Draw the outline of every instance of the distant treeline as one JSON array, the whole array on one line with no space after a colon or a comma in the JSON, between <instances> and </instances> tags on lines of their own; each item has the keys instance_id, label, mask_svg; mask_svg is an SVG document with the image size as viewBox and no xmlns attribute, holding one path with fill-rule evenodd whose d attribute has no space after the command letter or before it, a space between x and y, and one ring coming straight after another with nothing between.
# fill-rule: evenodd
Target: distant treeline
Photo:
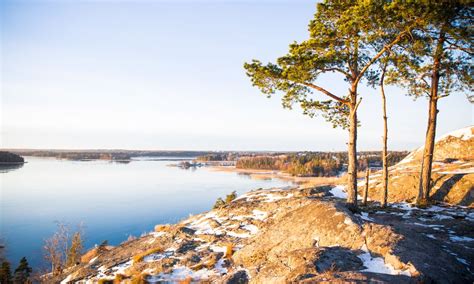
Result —
<instances>
[{"instance_id":1,"label":"distant treeline","mask_svg":"<svg viewBox=\"0 0 474 284\"><path fill-rule=\"evenodd\" d=\"M204 162L223 161L235 161L238 157L239 156L237 153L229 152L223 152L221 153L212 153L200 156L199 156L195 159L200 162Z\"/></svg>"},{"instance_id":2,"label":"distant treeline","mask_svg":"<svg viewBox=\"0 0 474 284\"><path fill-rule=\"evenodd\" d=\"M128 154L124 153L61 153L58 155L54 157L56 157L60 159L75 160L130 160L131 158L132 157Z\"/></svg>"},{"instance_id":3,"label":"distant treeline","mask_svg":"<svg viewBox=\"0 0 474 284\"><path fill-rule=\"evenodd\" d=\"M247 169L281 170L296 176L334 176L341 172L346 170L348 158L347 153L343 152L307 152L305 153L294 153L281 155L264 155L246 156L238 158L236 164L236 168ZM358 158L359 170L366 170L367 164L371 167L381 167L381 156L380 152L360 152ZM390 152L388 158L389 166L396 164L410 153L404 150L403 152Z\"/></svg>"},{"instance_id":4,"label":"distant treeline","mask_svg":"<svg viewBox=\"0 0 474 284\"><path fill-rule=\"evenodd\" d=\"M105 160L128 160L134 157L168 157L191 158L199 156L207 155L212 152L206 151L156 151L134 150L13 150L11 151L24 156L53 157L61 159L78 160L96 160L100 159Z\"/></svg>"},{"instance_id":5,"label":"distant treeline","mask_svg":"<svg viewBox=\"0 0 474 284\"><path fill-rule=\"evenodd\" d=\"M14 153L4 151L0 151L0 163L24 163L24 158Z\"/></svg>"}]
</instances>

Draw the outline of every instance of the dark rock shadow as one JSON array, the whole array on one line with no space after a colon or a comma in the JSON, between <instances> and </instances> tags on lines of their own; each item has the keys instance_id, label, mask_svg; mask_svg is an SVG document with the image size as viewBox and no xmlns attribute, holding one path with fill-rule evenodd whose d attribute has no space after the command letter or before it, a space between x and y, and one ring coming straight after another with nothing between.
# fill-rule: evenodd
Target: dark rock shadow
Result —
<instances>
[{"instance_id":1,"label":"dark rock shadow","mask_svg":"<svg viewBox=\"0 0 474 284\"><path fill-rule=\"evenodd\" d=\"M322 248L317 259L314 264L317 272L322 273L329 271L357 271L363 269L363 263L361 259L356 256L363 251L357 252L346 248L335 246L337 247L328 247Z\"/></svg>"},{"instance_id":2,"label":"dark rock shadow","mask_svg":"<svg viewBox=\"0 0 474 284\"><path fill-rule=\"evenodd\" d=\"M464 253L456 255L453 252L458 244L450 242L443 238L439 238L435 240L430 238L425 234L430 233L438 234L432 228L426 227L413 228L412 221L401 218L398 220L392 220L389 225L395 233L403 237L394 247L392 253L398 257L403 263L411 263L421 274L419 280L423 283L474 283L474 275L470 272L473 268L473 264L465 264L460 262L457 258L472 259L473 254L471 249L467 249Z\"/></svg>"},{"instance_id":3,"label":"dark rock shadow","mask_svg":"<svg viewBox=\"0 0 474 284\"><path fill-rule=\"evenodd\" d=\"M455 184L461 180L465 175L466 174L455 174L443 182L443 183L438 189L432 196L432 198L439 201L443 201Z\"/></svg>"},{"instance_id":4,"label":"dark rock shadow","mask_svg":"<svg viewBox=\"0 0 474 284\"><path fill-rule=\"evenodd\" d=\"M471 185L469 189L461 200L458 204L458 205L465 206L469 206L473 203L474 199L474 185Z\"/></svg>"}]
</instances>

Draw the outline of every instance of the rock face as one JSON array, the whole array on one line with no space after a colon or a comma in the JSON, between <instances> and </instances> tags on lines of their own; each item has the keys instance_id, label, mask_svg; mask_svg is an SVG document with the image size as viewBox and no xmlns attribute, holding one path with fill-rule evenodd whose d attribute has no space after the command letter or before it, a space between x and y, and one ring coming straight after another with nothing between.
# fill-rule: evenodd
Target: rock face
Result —
<instances>
[{"instance_id":1,"label":"rock face","mask_svg":"<svg viewBox=\"0 0 474 284\"><path fill-rule=\"evenodd\" d=\"M46 283L84 283L105 282L126 283L201 282L224 283L286 283L293 282L312 283L324 281L335 283L355 281L381 283L411 283L435 281L441 283L472 283L474 267L474 210L468 208L435 206L429 209L415 209L406 204L395 204L383 210L376 207L365 207L363 212L352 212L345 207L342 199L332 196L330 187L325 186L309 190L304 188L257 190L243 195L221 208L191 217L175 225L157 225L154 232L106 250L98 250L84 259L84 263L69 269L55 279L47 279Z\"/></svg>"},{"instance_id":2,"label":"rock face","mask_svg":"<svg viewBox=\"0 0 474 284\"><path fill-rule=\"evenodd\" d=\"M433 186L430 194L433 199L451 204L467 206L473 206L474 196L474 127L470 126L447 134L436 140L435 146L432 178ZM389 169L389 202L413 201L416 197L418 193L419 177L423 152L423 147L414 151L399 163ZM381 173L375 173L371 178L369 184L369 198L376 200L381 200L382 196L382 187Z\"/></svg>"}]
</instances>

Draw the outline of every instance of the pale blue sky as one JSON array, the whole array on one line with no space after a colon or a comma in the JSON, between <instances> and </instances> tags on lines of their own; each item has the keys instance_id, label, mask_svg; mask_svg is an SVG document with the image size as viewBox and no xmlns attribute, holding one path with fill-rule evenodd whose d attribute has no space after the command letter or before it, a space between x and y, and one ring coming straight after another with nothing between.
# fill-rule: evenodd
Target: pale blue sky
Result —
<instances>
[{"instance_id":1,"label":"pale blue sky","mask_svg":"<svg viewBox=\"0 0 474 284\"><path fill-rule=\"evenodd\" d=\"M242 67L244 62L256 58L266 62L284 54L292 41L307 38L307 26L315 10L314 1L250 1L86 1L1 1L1 143L2 148L95 148L205 150L345 150L346 131L334 129L321 118L307 118L297 109L290 111L282 108L279 97L268 99L252 86ZM389 140L391 149L411 149L423 143L426 124L427 102L423 98L415 102L398 89L388 88ZM360 88L364 99L360 109L359 149L379 149L381 145L380 99L378 90ZM454 94L440 102L438 134L473 124L473 109L463 94ZM323 84L336 93L344 94L348 87L330 75Z\"/></svg>"}]
</instances>

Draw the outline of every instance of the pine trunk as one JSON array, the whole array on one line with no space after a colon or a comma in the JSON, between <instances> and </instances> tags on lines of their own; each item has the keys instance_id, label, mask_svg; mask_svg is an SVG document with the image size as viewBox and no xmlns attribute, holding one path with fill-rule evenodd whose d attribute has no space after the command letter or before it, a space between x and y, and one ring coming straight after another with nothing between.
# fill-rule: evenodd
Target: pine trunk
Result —
<instances>
[{"instance_id":1,"label":"pine trunk","mask_svg":"<svg viewBox=\"0 0 474 284\"><path fill-rule=\"evenodd\" d=\"M417 199L418 205L424 205L428 204L430 197L431 181L432 163L433 159L435 142L437 118L438 111L437 107L438 97L438 91L440 76L439 71L445 38L444 32L442 31L439 37L434 57L433 68L431 78L431 87L429 99L429 105L428 124L426 134L423 158L421 172L419 193Z\"/></svg>"},{"instance_id":2,"label":"pine trunk","mask_svg":"<svg viewBox=\"0 0 474 284\"><path fill-rule=\"evenodd\" d=\"M363 205L366 206L367 204L368 193L369 183L369 177L370 171L368 162L367 160L367 165L365 181L365 188L363 196Z\"/></svg>"},{"instance_id":3,"label":"pine trunk","mask_svg":"<svg viewBox=\"0 0 474 284\"><path fill-rule=\"evenodd\" d=\"M388 155L388 148L387 144L388 138L388 128L386 108L386 99L384 89L384 85L385 67L383 68L381 79L381 94L382 98L383 118L384 123L383 132L383 136L382 141L383 139L382 160L382 182L383 194L382 207L386 207L387 203L388 195L388 160L387 162Z\"/></svg>"},{"instance_id":4,"label":"pine trunk","mask_svg":"<svg viewBox=\"0 0 474 284\"><path fill-rule=\"evenodd\" d=\"M423 156L420 187L418 199L418 203L422 205L426 205L429 201L430 192L431 186L431 179L432 165L434 150L436 130L437 116L437 99L430 96L429 105L429 112L428 127L427 129Z\"/></svg>"},{"instance_id":5,"label":"pine trunk","mask_svg":"<svg viewBox=\"0 0 474 284\"><path fill-rule=\"evenodd\" d=\"M357 106L356 99L355 90L353 90L350 108L350 113L349 117L350 121L349 130L348 156L348 168L347 203L357 209L357 152L356 148L357 134Z\"/></svg>"}]
</instances>

